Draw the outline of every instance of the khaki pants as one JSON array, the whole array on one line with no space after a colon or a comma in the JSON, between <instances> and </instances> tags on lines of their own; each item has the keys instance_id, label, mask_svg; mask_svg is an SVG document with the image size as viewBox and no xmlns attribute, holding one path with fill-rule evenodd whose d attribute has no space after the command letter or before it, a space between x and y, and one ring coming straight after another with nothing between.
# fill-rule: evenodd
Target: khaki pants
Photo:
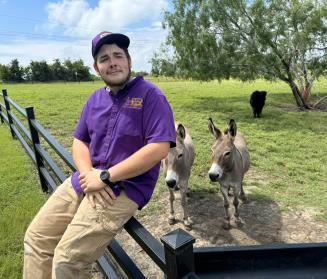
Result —
<instances>
[{"instance_id":1,"label":"khaki pants","mask_svg":"<svg viewBox=\"0 0 327 279\"><path fill-rule=\"evenodd\" d=\"M123 226L135 212L139 206L127 197L123 190L117 198L113 206L108 205L105 209L97 203L96 209L92 208L88 200L81 195L77 196L68 178L50 197L35 217L26 232L24 240L24 264L23 279L71 279L69 278L79 279L90 278L90 268L93 262L97 260L103 253L108 243L117 233L121 231Z\"/></svg>"}]
</instances>

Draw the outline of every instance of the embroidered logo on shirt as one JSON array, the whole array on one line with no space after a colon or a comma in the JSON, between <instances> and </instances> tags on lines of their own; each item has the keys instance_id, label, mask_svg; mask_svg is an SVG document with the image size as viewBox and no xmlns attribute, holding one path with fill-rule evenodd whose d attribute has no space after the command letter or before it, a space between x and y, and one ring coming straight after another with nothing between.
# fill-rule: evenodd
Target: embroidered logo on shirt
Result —
<instances>
[{"instance_id":1,"label":"embroidered logo on shirt","mask_svg":"<svg viewBox=\"0 0 327 279\"><path fill-rule=\"evenodd\" d=\"M143 99L141 98L128 98L125 103L124 106L129 108L140 109L143 107Z\"/></svg>"}]
</instances>

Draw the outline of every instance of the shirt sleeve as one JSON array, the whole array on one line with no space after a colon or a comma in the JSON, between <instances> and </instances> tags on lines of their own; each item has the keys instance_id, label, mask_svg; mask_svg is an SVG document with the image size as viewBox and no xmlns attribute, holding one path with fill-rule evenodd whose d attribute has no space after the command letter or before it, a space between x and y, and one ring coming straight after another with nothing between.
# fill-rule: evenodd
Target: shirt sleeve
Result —
<instances>
[{"instance_id":1,"label":"shirt sleeve","mask_svg":"<svg viewBox=\"0 0 327 279\"><path fill-rule=\"evenodd\" d=\"M84 142L89 143L91 141L87 124L87 117L89 112L88 105L88 101L84 106L84 107L81 113L80 118L76 126L74 133L74 137Z\"/></svg>"},{"instance_id":2,"label":"shirt sleeve","mask_svg":"<svg viewBox=\"0 0 327 279\"><path fill-rule=\"evenodd\" d=\"M145 101L144 107L143 118L143 125L145 136L146 143L165 142L163 141L170 142L171 147L176 147L176 135L174 122L173 113L169 104L162 92L158 88L154 88L148 95Z\"/></svg>"}]
</instances>

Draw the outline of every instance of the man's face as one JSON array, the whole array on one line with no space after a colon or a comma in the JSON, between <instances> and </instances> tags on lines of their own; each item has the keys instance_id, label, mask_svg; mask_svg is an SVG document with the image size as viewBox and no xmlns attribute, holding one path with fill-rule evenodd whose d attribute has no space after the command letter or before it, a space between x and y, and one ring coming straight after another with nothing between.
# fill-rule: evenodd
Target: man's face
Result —
<instances>
[{"instance_id":1,"label":"man's face","mask_svg":"<svg viewBox=\"0 0 327 279\"><path fill-rule=\"evenodd\" d=\"M119 87L124 85L130 78L130 74L131 62L126 55L123 49L119 48L116 44L104 44L100 49L97 55L96 60L94 64L94 68L104 81L109 87Z\"/></svg>"}]
</instances>

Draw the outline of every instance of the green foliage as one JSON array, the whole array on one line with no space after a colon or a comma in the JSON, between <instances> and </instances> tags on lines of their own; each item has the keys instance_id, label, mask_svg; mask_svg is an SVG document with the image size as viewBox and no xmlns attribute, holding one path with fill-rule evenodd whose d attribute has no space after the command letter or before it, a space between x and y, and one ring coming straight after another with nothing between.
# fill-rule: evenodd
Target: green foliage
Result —
<instances>
[{"instance_id":1,"label":"green foliage","mask_svg":"<svg viewBox=\"0 0 327 279\"><path fill-rule=\"evenodd\" d=\"M19 62L17 59L13 59L7 66L5 65L1 65L0 70L0 75L2 80L5 81L23 82L24 71L23 66L22 68L19 64Z\"/></svg>"},{"instance_id":2,"label":"green foliage","mask_svg":"<svg viewBox=\"0 0 327 279\"><path fill-rule=\"evenodd\" d=\"M318 77L327 73L327 5L326 1L296 0L274 0L270 1L258 0L249 1L241 0L198 1L194 0L184 1L175 1L174 2L174 12L166 12L164 25L169 31L167 43L173 47L175 52L176 65L182 76L202 80L236 78L246 81L261 78L273 81L280 79L289 84L299 106L304 106L306 100L302 100L296 96L300 92L304 95L306 90L311 88L312 82Z\"/></svg>"},{"instance_id":3,"label":"green foliage","mask_svg":"<svg viewBox=\"0 0 327 279\"><path fill-rule=\"evenodd\" d=\"M26 78L27 80L32 81L45 82L51 80L52 80L52 76L50 67L49 66L45 60L39 62L37 61L31 61L30 65L26 70L27 77Z\"/></svg>"},{"instance_id":4,"label":"green foliage","mask_svg":"<svg viewBox=\"0 0 327 279\"><path fill-rule=\"evenodd\" d=\"M36 82L61 81L89 81L93 80L93 76L90 74L88 66L85 66L83 60L80 59L75 61L71 61L70 59L66 59L63 64L57 59L54 60L53 64L48 64L45 60L39 61L31 61L27 67L20 67L17 59L15 59L8 65L0 65L0 78L5 82L11 81L12 82L16 82L31 81Z\"/></svg>"},{"instance_id":5,"label":"green foliage","mask_svg":"<svg viewBox=\"0 0 327 279\"><path fill-rule=\"evenodd\" d=\"M162 76L171 77L177 76L180 74L177 72L176 61L170 55L168 50L165 45L162 45L159 51L154 53L154 54L150 61L152 67L151 70L151 75L158 77L158 76Z\"/></svg>"},{"instance_id":6,"label":"green foliage","mask_svg":"<svg viewBox=\"0 0 327 279\"><path fill-rule=\"evenodd\" d=\"M131 74L133 77L140 75L141 76L147 76L150 74L148 72L144 71L132 71Z\"/></svg>"}]
</instances>

